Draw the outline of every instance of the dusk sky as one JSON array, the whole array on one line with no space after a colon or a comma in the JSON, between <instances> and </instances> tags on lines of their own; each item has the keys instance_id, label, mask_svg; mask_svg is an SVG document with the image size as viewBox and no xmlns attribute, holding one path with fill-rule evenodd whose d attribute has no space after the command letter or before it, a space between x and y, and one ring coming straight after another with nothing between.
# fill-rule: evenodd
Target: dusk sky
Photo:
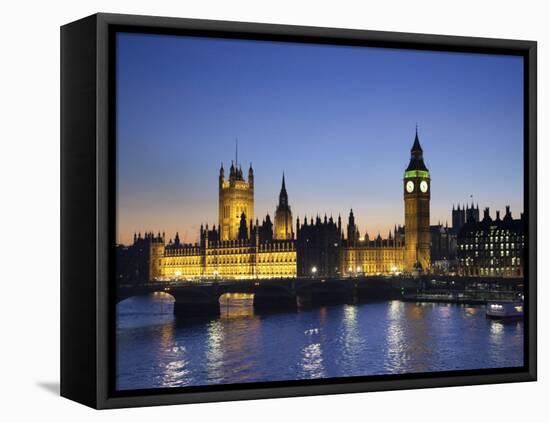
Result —
<instances>
[{"instance_id":1,"label":"dusk sky","mask_svg":"<svg viewBox=\"0 0 550 423\"><path fill-rule=\"evenodd\" d=\"M390 228L404 222L402 176L410 157L417 122L425 160L432 177L431 223L451 221L452 204L471 202L470 195L480 208L490 207L492 214L510 204L515 218L523 211L523 63L520 57L257 41L229 40L161 35L119 34L117 41L117 113L118 243L130 243L134 232L165 231L168 239L178 230L183 242L196 242L201 223L218 224L218 173L222 161L227 173L235 154L235 138L239 139L239 161L246 176L251 161L255 172L255 211L260 220L268 213L273 217L284 170L289 201L294 217L341 214L345 224L351 207L362 234L386 236Z\"/></svg>"}]
</instances>

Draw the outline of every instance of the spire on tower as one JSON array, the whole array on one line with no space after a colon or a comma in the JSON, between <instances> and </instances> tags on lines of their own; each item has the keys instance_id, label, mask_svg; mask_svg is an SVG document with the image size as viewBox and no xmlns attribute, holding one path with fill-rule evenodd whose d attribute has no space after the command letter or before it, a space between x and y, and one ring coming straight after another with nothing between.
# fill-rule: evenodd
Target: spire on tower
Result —
<instances>
[{"instance_id":1,"label":"spire on tower","mask_svg":"<svg viewBox=\"0 0 550 423\"><path fill-rule=\"evenodd\" d=\"M419 152L422 153L422 149L420 145L418 134L418 125L416 125L415 137L413 145L411 149L411 153L415 152Z\"/></svg>"},{"instance_id":2,"label":"spire on tower","mask_svg":"<svg viewBox=\"0 0 550 423\"><path fill-rule=\"evenodd\" d=\"M281 207L286 208L288 205L288 195L286 190L285 177L284 172L283 172L281 189L279 197L279 204L278 208Z\"/></svg>"},{"instance_id":3,"label":"spire on tower","mask_svg":"<svg viewBox=\"0 0 550 423\"><path fill-rule=\"evenodd\" d=\"M235 166L238 167L238 138L235 138Z\"/></svg>"},{"instance_id":4,"label":"spire on tower","mask_svg":"<svg viewBox=\"0 0 550 423\"><path fill-rule=\"evenodd\" d=\"M419 141L418 132L418 127L416 127L415 136L414 140L413 145L410 151L411 153L411 158L408 166L405 172L410 171L418 170L423 171L428 171L428 170L424 163L423 158L423 151Z\"/></svg>"}]
</instances>

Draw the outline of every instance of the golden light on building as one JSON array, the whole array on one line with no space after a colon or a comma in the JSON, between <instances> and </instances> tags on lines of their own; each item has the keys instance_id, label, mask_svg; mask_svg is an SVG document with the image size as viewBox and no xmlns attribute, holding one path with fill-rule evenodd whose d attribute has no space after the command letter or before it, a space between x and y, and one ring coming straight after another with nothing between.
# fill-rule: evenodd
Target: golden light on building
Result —
<instances>
[{"instance_id":1,"label":"golden light on building","mask_svg":"<svg viewBox=\"0 0 550 423\"><path fill-rule=\"evenodd\" d=\"M244 213L247 223L254 218L254 176L251 164L248 173L248 180L244 180L242 168L236 163L232 163L230 169L229 178L225 179L223 164L220 169L219 180L219 225L220 239L224 241L238 239L240 220Z\"/></svg>"},{"instance_id":2,"label":"golden light on building","mask_svg":"<svg viewBox=\"0 0 550 423\"><path fill-rule=\"evenodd\" d=\"M283 240L293 239L294 237L292 213L288 200L288 195L286 190L285 177L283 173L281 190L279 196L279 202L276 209L275 216L275 231L274 235L276 239Z\"/></svg>"},{"instance_id":3,"label":"golden light on building","mask_svg":"<svg viewBox=\"0 0 550 423\"><path fill-rule=\"evenodd\" d=\"M275 229L269 215L260 223L254 214L254 173L251 165L248 172L248 180L244 179L241 167L232 162L228 180L221 165L219 175L219 210L218 227L201 227L199 244L181 243L177 233L173 242L165 243L164 235L146 234L144 238L134 238L134 247L144 248L142 242L147 243L149 280L258 279L283 278L295 278L300 276L341 277L353 277L368 275L394 275L420 268L425 271L430 269L430 235L429 220L430 198L430 175L423 161L422 151L416 134L411 154L411 159L404 178L405 227L396 226L385 240L379 236L372 241L367 234L360 236L352 210L349 215L347 233L345 238L340 216L336 221L331 217L304 219L301 225L299 219L293 224L284 175L275 216Z\"/></svg>"},{"instance_id":4,"label":"golden light on building","mask_svg":"<svg viewBox=\"0 0 550 423\"><path fill-rule=\"evenodd\" d=\"M167 249L165 255L161 260L160 273L156 276L165 279L174 279L178 277L189 280L198 279L245 279L296 278L296 251L295 244L290 241L273 241L269 243L259 244L252 243L248 240L238 240L236 241L217 241L208 243L208 247L204 246L184 246L178 249Z\"/></svg>"}]
</instances>

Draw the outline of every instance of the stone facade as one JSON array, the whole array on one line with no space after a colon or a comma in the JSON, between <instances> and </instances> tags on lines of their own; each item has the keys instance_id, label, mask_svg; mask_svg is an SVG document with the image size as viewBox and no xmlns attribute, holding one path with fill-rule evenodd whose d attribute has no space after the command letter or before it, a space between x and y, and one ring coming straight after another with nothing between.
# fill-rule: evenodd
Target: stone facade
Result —
<instances>
[{"instance_id":1,"label":"stone facade","mask_svg":"<svg viewBox=\"0 0 550 423\"><path fill-rule=\"evenodd\" d=\"M242 214L244 213L246 221L248 221L254 218L254 176L252 166L250 166L248 174L248 180L244 180L242 168L232 163L230 169L229 178L225 179L223 164L220 169L219 176L219 220L220 238L224 241L238 239L239 227Z\"/></svg>"},{"instance_id":2,"label":"stone facade","mask_svg":"<svg viewBox=\"0 0 550 423\"><path fill-rule=\"evenodd\" d=\"M411 157L409 165L406 170L403 181L405 208L405 243L404 268L407 272L411 272L417 269L428 271L431 265L430 250L430 203L431 181L429 172L424 163L423 156L423 151L420 145L417 131L411 153Z\"/></svg>"},{"instance_id":3,"label":"stone facade","mask_svg":"<svg viewBox=\"0 0 550 423\"><path fill-rule=\"evenodd\" d=\"M136 256L135 251L142 251L149 268L147 276L143 270L139 272L141 280L178 279L237 279L315 277L352 277L362 275L396 274L421 270L427 273L430 269L430 175L423 161L423 153L416 133L412 149L410 162L404 177L405 227L396 225L385 240L379 235L372 241L366 233L362 238L352 210L350 211L345 238L340 216L335 222L332 216L322 218L296 220L295 231L283 174L282 185L273 226L269 213L261 222L254 220L254 173L251 165L248 172L248 180L244 179L241 167L232 162L228 179L225 178L223 164L219 173L219 216L218 227L200 226L200 242L193 244L181 242L178 234L166 244L164 235L154 236L150 234L143 238L138 236L133 245L119 250L128 257ZM134 269L131 263L125 268Z\"/></svg>"},{"instance_id":4,"label":"stone facade","mask_svg":"<svg viewBox=\"0 0 550 423\"><path fill-rule=\"evenodd\" d=\"M248 240L217 241L202 243L198 245L167 245L161 268L157 278L164 279L219 279L292 278L296 278L296 250L294 241L274 241L260 243L259 238L252 241Z\"/></svg>"},{"instance_id":5,"label":"stone facade","mask_svg":"<svg viewBox=\"0 0 550 423\"><path fill-rule=\"evenodd\" d=\"M286 190L284 173L283 175L282 185L279 197L279 202L276 209L275 216L275 238L279 240L288 240L294 238L293 221L291 209L288 200L288 195Z\"/></svg>"}]
</instances>

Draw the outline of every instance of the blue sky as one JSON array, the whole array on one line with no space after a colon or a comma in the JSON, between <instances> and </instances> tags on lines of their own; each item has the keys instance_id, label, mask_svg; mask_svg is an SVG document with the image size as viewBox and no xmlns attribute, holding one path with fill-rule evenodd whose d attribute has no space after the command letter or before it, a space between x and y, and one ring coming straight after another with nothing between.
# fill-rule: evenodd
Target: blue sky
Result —
<instances>
[{"instance_id":1,"label":"blue sky","mask_svg":"<svg viewBox=\"0 0 550 423\"><path fill-rule=\"evenodd\" d=\"M267 213L273 215L284 170L293 217L327 213L346 218L352 207L362 233L385 235L394 224L403 224L402 176L408 162L417 122L426 163L432 176L431 223L449 220L453 203L473 201L494 211L511 205L514 216L523 211L523 65L521 57L338 46L122 33L117 38L117 110L118 242L129 243L134 231L165 231L170 238L177 230L186 242L195 242L200 223L217 224L218 200L218 173L221 161L228 170L235 151L235 138L239 138L239 161L246 172L251 161L255 171L255 210L260 219Z\"/></svg>"}]
</instances>

